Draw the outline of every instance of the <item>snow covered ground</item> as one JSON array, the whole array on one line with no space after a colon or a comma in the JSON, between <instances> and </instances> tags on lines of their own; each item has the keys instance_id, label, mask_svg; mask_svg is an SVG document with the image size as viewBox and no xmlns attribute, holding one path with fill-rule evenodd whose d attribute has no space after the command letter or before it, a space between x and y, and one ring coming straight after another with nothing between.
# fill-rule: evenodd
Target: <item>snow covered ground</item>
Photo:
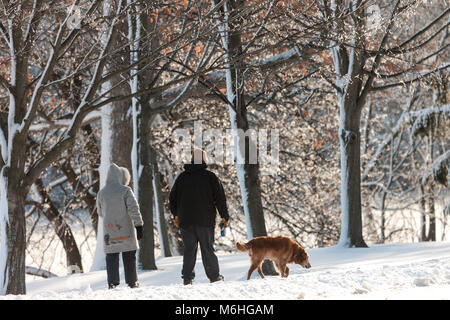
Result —
<instances>
[{"instance_id":1,"label":"snow covered ground","mask_svg":"<svg viewBox=\"0 0 450 320\"><path fill-rule=\"evenodd\" d=\"M161 258L157 260L158 271L139 271L139 278L141 287L137 289L130 289L124 284L113 290L106 290L106 271L101 271L56 278L27 281L27 296L7 296L0 299L180 299L220 300L225 299L255 299L259 300L276 299L450 299L450 242L374 245L369 248L344 248L336 247L309 249L311 269L304 269L297 265L289 265L291 271L288 279L277 276L260 279L256 271L250 281L245 280L249 264L248 256L244 253L218 255L221 271L225 278L224 282L210 284L206 277L199 256L195 270L197 276L193 286L182 286L180 277L182 257ZM124 279L122 270L121 278Z\"/></svg>"}]
</instances>

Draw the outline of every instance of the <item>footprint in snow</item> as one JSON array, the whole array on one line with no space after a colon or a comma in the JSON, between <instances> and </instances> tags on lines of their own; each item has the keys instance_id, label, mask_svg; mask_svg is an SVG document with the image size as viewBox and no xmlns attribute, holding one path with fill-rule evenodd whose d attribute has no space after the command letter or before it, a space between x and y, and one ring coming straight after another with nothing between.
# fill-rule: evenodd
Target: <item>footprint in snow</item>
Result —
<instances>
[{"instance_id":1,"label":"footprint in snow","mask_svg":"<svg viewBox=\"0 0 450 320\"><path fill-rule=\"evenodd\" d=\"M426 278L417 278L416 280L415 278L414 284L417 286L422 286L420 287L426 286L430 286L431 282L431 280Z\"/></svg>"}]
</instances>

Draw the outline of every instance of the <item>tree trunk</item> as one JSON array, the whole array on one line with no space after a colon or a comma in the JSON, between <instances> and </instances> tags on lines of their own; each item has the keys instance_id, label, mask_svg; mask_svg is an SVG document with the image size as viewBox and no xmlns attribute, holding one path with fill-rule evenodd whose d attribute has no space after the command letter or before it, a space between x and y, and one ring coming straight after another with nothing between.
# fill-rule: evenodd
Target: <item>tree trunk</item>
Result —
<instances>
[{"instance_id":1,"label":"tree trunk","mask_svg":"<svg viewBox=\"0 0 450 320\"><path fill-rule=\"evenodd\" d=\"M126 114L129 113L130 105L128 100L123 102L116 102L111 105L107 106L102 109L102 141L101 154L100 177L100 189L105 185L108 169L112 162L119 166L126 167L131 174L131 157L132 135L131 118ZM105 257L103 253L103 243L102 218L98 219L96 256L94 262L95 267L92 271L104 269L106 265ZM111 90L116 94L126 93L126 88L122 87Z\"/></svg>"},{"instance_id":2,"label":"tree trunk","mask_svg":"<svg viewBox=\"0 0 450 320\"><path fill-rule=\"evenodd\" d=\"M387 191L383 191L381 203L381 223L380 227L381 235L380 243L384 244L386 239L385 234L386 221L385 212L385 204L387 193Z\"/></svg>"},{"instance_id":3,"label":"tree trunk","mask_svg":"<svg viewBox=\"0 0 450 320\"><path fill-rule=\"evenodd\" d=\"M426 213L426 206L425 189L423 184L421 182L420 187L420 201L421 217L421 221L420 219L421 226L420 241L427 241L426 224L427 226Z\"/></svg>"},{"instance_id":4,"label":"tree trunk","mask_svg":"<svg viewBox=\"0 0 450 320\"><path fill-rule=\"evenodd\" d=\"M42 211L46 217L54 226L55 231L58 237L62 243L66 254L67 267L70 273L79 273L83 272L82 262L81 255L78 248L75 238L70 228L64 220L64 218L60 215L59 211L51 200L49 196L41 179L39 179L35 182L37 187L44 204L48 204L49 208Z\"/></svg>"},{"instance_id":5,"label":"tree trunk","mask_svg":"<svg viewBox=\"0 0 450 320\"><path fill-rule=\"evenodd\" d=\"M22 186L26 156L26 145L27 136L25 132L16 131L26 112L27 72L28 61L26 56L22 56L19 52L14 52L14 60L10 63L14 64L11 83L15 90L9 94L10 101L8 123L8 145L2 146L7 148L7 160L3 167L1 179L5 179L1 182L2 186L0 193L6 188L6 196L3 200L7 203L1 203L1 210L7 210L8 221L5 225L5 231L7 242L7 256L5 269L0 271L4 272L4 277L0 277L7 281L6 294L26 294L25 278L26 268L25 264L26 236L25 206L25 202L27 191L27 187ZM22 36L19 30L14 30L15 34L13 35L14 43L22 43ZM3 157L5 156L2 151L2 160L6 160ZM21 50L24 48L15 48L15 50ZM0 288L5 287L2 282ZM3 289L1 293L5 292Z\"/></svg>"},{"instance_id":6,"label":"tree trunk","mask_svg":"<svg viewBox=\"0 0 450 320\"><path fill-rule=\"evenodd\" d=\"M171 253L174 255L182 255L183 249L183 243L180 230L175 224L173 215L169 215L169 216L166 222L167 229L169 234L170 246ZM161 188L160 190L162 194L162 199L169 199L169 194L170 186L173 182L170 176L173 169L168 161L163 162L167 167L167 171L168 175L167 179L160 179L161 184ZM168 201L164 201L164 209L166 212L170 212L169 203Z\"/></svg>"},{"instance_id":7,"label":"tree trunk","mask_svg":"<svg viewBox=\"0 0 450 320\"><path fill-rule=\"evenodd\" d=\"M241 130L245 133L249 128L246 106L244 99L244 74L245 66L242 53L241 30L239 14L244 5L243 0L232 0L225 3L223 8L224 18L224 23L218 22L218 31L222 38L222 44L225 52L227 95L231 126L232 130ZM246 220L247 228L247 235L249 239L254 237L267 235L262 204L259 176L259 165L250 161L251 156L248 151L257 148L251 148L252 141L248 137L237 135L235 138L235 155L237 158L236 166ZM265 275L278 275L271 260L266 260L263 264L262 268Z\"/></svg>"},{"instance_id":8,"label":"tree trunk","mask_svg":"<svg viewBox=\"0 0 450 320\"><path fill-rule=\"evenodd\" d=\"M8 209L8 223L6 227L6 232L8 248L7 252L6 269L5 279L7 280L6 294L12 294L17 295L22 294L26 294L25 275L26 271L25 260L26 238L25 217L24 206L26 193L21 190L18 185L9 180L7 189Z\"/></svg>"},{"instance_id":9,"label":"tree trunk","mask_svg":"<svg viewBox=\"0 0 450 320\"><path fill-rule=\"evenodd\" d=\"M251 161L252 156L249 152L257 152L254 141L247 136L238 134L235 138L236 142L235 150L236 154L236 167L238 179L240 184L242 200L247 222L247 233L249 239L260 236L266 236L267 234L263 210L259 174L259 164ZM238 88L233 88L236 96L234 103L234 108L230 108L230 119L235 119L235 123L232 123L232 128L236 128L244 133L249 131L249 127L247 113L243 92ZM243 83L244 79L235 79L239 75L234 71L233 83Z\"/></svg>"},{"instance_id":10,"label":"tree trunk","mask_svg":"<svg viewBox=\"0 0 450 320\"><path fill-rule=\"evenodd\" d=\"M24 135L15 134L11 142L12 146L9 156L11 167L5 164L1 171L0 182L1 186L0 190L1 198L0 204L2 213L0 218L7 213L7 221L2 222L4 229L0 231L0 234L5 232L6 240L2 234L0 253L7 252L6 258L2 253L0 260L1 260L6 259L6 265L2 260L0 264L4 269L0 271L4 273L0 277L4 281L0 284L1 294L26 294L25 276L26 268L25 264L26 236L25 205L25 201L28 189L21 186L23 174L25 149L26 144L24 140ZM4 197L3 193L6 193Z\"/></svg>"},{"instance_id":11,"label":"tree trunk","mask_svg":"<svg viewBox=\"0 0 450 320\"><path fill-rule=\"evenodd\" d=\"M66 176L68 180L71 184L74 191L78 187L83 190L80 196L81 200L85 203L90 214L91 223L96 234L98 230L98 213L96 209L96 196L92 195L98 193L100 184L98 170L91 170L89 174L90 174L90 181L96 181L94 185L88 190L80 181L80 177L75 172L70 163L70 158L67 158L65 162L60 166L60 168ZM73 153L70 147L68 153L70 155ZM98 160L100 161L100 156L98 156Z\"/></svg>"},{"instance_id":12,"label":"tree trunk","mask_svg":"<svg viewBox=\"0 0 450 320\"><path fill-rule=\"evenodd\" d=\"M102 110L102 132L101 151L100 178L100 188L104 187L109 166L113 163L126 168L132 173L131 160L131 151L133 138L132 123L130 112L131 103L130 99L117 101L103 107ZM127 39L119 35L116 40L117 48L124 48L121 50L117 51L111 56L109 64L106 67L105 73L116 71L121 68L127 65L129 61L129 55L126 49ZM97 241L97 246L93 265L90 271L102 270L106 268L106 263L105 256L103 252L103 219L98 218ZM129 95L131 91L127 83L116 85L123 80L119 74L103 85L103 91L110 91L112 96ZM120 26L121 34L126 33L127 27L126 22L122 22ZM105 12L108 13L111 8L105 2Z\"/></svg>"},{"instance_id":13,"label":"tree trunk","mask_svg":"<svg viewBox=\"0 0 450 320\"><path fill-rule=\"evenodd\" d=\"M434 191L433 182L431 182L429 186L428 204L429 214L429 228L428 232L427 241L436 241L436 216L434 200Z\"/></svg>"},{"instance_id":14,"label":"tree trunk","mask_svg":"<svg viewBox=\"0 0 450 320\"><path fill-rule=\"evenodd\" d=\"M131 174L131 161L130 157L131 151L132 130L130 125L131 123L130 119L125 116L129 109L129 103L115 103L111 106L106 106L102 111L102 147L101 154L100 177L100 189L105 185L108 169L112 162L120 166L126 167ZM102 224L103 219L99 217L97 225L97 245L93 267L90 271L103 270L106 266L105 257L103 251L103 228Z\"/></svg>"},{"instance_id":15,"label":"tree trunk","mask_svg":"<svg viewBox=\"0 0 450 320\"><path fill-rule=\"evenodd\" d=\"M427 241L436 241L436 216L434 190L434 181L428 181L428 206L429 226L428 233L427 238L426 236ZM447 104L448 90L448 78L445 73L440 73L435 81L435 86L433 92L433 105L437 105L439 106ZM430 121L430 127L428 133L428 153L427 166L429 169L433 165L435 158L434 152L435 144L435 136L439 132L435 121ZM441 40L441 44L443 43L443 39L445 39L443 33Z\"/></svg>"},{"instance_id":16,"label":"tree trunk","mask_svg":"<svg viewBox=\"0 0 450 320\"><path fill-rule=\"evenodd\" d=\"M138 178L139 192L138 200L144 223L144 232L143 239L140 240L140 251L139 255L141 267L144 270L155 270L157 269L155 261L154 248L154 231L153 226L154 222L153 217L153 185L152 181L153 177L151 164L150 160L151 154L149 139L150 108L148 105L144 105L138 119L138 144L137 148L138 154L138 164L142 171Z\"/></svg>"},{"instance_id":17,"label":"tree trunk","mask_svg":"<svg viewBox=\"0 0 450 320\"><path fill-rule=\"evenodd\" d=\"M0 209L2 222L1 238L0 266L3 267L0 279L4 282L0 284L0 294L26 294L25 275L25 260L26 236L25 211L24 207L27 190L22 185L26 156L26 149L27 133L18 129L27 111L28 73L28 56L22 52L27 50L24 45L23 33L17 20L11 19L9 29L11 34L9 59L11 66L11 71L9 84L13 89L9 91L9 100L7 124L6 129L6 121L2 121L1 164L2 169L0 179L2 179L0 193L5 193L1 195ZM3 254L7 246L7 253L6 258Z\"/></svg>"},{"instance_id":18,"label":"tree trunk","mask_svg":"<svg viewBox=\"0 0 450 320\"><path fill-rule=\"evenodd\" d=\"M129 117L131 104L129 100L127 100L120 102L115 102L112 107L111 128L115 128L112 130L111 143L111 160L120 167L126 167L132 174L131 161L131 151L133 139L132 128L132 120L130 116ZM124 86L114 91L114 94L125 95L130 94L130 90Z\"/></svg>"},{"instance_id":19,"label":"tree trunk","mask_svg":"<svg viewBox=\"0 0 450 320\"><path fill-rule=\"evenodd\" d=\"M165 213L166 213L163 196L162 189L162 179L157 160L156 150L150 146L151 150L151 159L153 171L153 185L155 206L156 212L158 229L161 249L161 253L163 257L170 257L173 255L171 253L167 222Z\"/></svg>"},{"instance_id":20,"label":"tree trunk","mask_svg":"<svg viewBox=\"0 0 450 320\"><path fill-rule=\"evenodd\" d=\"M434 201L434 181L430 181L428 184L428 208L429 226L428 230L427 241L436 241L436 215ZM431 121L430 130L428 134L428 142L429 154L427 166L430 167L433 165L434 157L434 128L433 121Z\"/></svg>"},{"instance_id":21,"label":"tree trunk","mask_svg":"<svg viewBox=\"0 0 450 320\"><path fill-rule=\"evenodd\" d=\"M153 183L153 176L151 160L150 130L150 125L152 118L150 103L151 95L144 95L137 98L132 98L132 119L133 137L131 146L133 175L133 185L135 189L144 223L144 232L143 239L140 240L140 247L139 258L142 270L156 270L157 268L155 261L154 246L154 239L153 200L154 196ZM139 59L139 54L143 48L150 51L155 50L159 47L155 24L154 20L150 18L146 11L141 9L139 5L135 5L134 10L133 17L129 16L128 30L129 58L131 63L136 63ZM143 88L149 88L153 83L155 74L153 69L142 71L138 65L131 70L131 77L129 83L132 94Z\"/></svg>"},{"instance_id":22,"label":"tree trunk","mask_svg":"<svg viewBox=\"0 0 450 320\"><path fill-rule=\"evenodd\" d=\"M330 41L336 77L335 85L339 106L340 119L339 132L340 149L341 183L341 233L339 241L339 245L346 247L367 247L362 235L362 216L360 159L361 139L360 128L361 112L374 77L368 76L364 85L364 67L366 59L363 50L365 46L365 21L364 10L357 10L352 17L353 24L350 30L346 30L343 22L338 19L347 9L345 1L338 1L333 4L331 15L336 19L333 26L333 34L337 37L344 32L349 32L351 47L341 44L334 40ZM352 6L356 7L360 6L359 1L354 1ZM380 63L376 57L374 64Z\"/></svg>"},{"instance_id":23,"label":"tree trunk","mask_svg":"<svg viewBox=\"0 0 450 320\"><path fill-rule=\"evenodd\" d=\"M342 245L348 247L367 247L362 235L361 199L360 146L360 110L357 106L357 99L350 94L345 97L340 97L340 123L339 134L341 158L340 157L341 171L341 234L339 242Z\"/></svg>"},{"instance_id":24,"label":"tree trunk","mask_svg":"<svg viewBox=\"0 0 450 320\"><path fill-rule=\"evenodd\" d=\"M247 222L247 234L249 239L260 236L266 236L267 232L265 224L264 215L262 206L260 185L259 176L259 166L256 164L236 164L239 182L241 187L241 194Z\"/></svg>"}]
</instances>

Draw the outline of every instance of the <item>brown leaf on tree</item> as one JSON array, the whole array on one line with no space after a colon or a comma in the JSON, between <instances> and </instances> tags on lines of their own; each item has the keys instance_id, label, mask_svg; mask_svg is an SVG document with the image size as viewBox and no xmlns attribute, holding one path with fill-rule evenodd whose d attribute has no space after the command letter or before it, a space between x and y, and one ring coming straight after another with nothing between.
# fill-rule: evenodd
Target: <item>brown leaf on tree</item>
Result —
<instances>
[{"instance_id":1,"label":"brown leaf on tree","mask_svg":"<svg viewBox=\"0 0 450 320\"><path fill-rule=\"evenodd\" d=\"M196 51L197 58L200 58L202 50L204 49L204 45L202 44L198 44L200 45L197 45L195 49Z\"/></svg>"},{"instance_id":2,"label":"brown leaf on tree","mask_svg":"<svg viewBox=\"0 0 450 320\"><path fill-rule=\"evenodd\" d=\"M311 147L315 150L319 149L323 147L323 143L322 139L318 138L317 137L316 143Z\"/></svg>"},{"instance_id":3,"label":"brown leaf on tree","mask_svg":"<svg viewBox=\"0 0 450 320\"><path fill-rule=\"evenodd\" d=\"M391 61L389 60L385 60L379 65L382 67L387 71L391 73L397 72L398 70L398 66Z\"/></svg>"}]
</instances>

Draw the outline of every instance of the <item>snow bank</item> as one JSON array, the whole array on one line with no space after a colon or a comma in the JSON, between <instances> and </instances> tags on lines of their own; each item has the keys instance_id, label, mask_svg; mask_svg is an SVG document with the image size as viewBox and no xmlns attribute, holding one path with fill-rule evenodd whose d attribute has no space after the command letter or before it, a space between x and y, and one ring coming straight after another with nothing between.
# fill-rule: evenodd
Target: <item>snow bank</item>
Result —
<instances>
[{"instance_id":1,"label":"snow bank","mask_svg":"<svg viewBox=\"0 0 450 320\"><path fill-rule=\"evenodd\" d=\"M347 248L333 247L308 250L312 269L304 269L297 265L289 265L290 275L287 279L277 276L260 279L255 271L250 281L245 280L249 264L247 254L219 254L221 273L226 277L224 282L210 284L206 277L199 257L195 269L197 276L193 286L182 286L181 281L182 256L157 259L158 271L140 271L139 276L141 287L137 289L129 289L124 284L113 290L106 290L106 271L101 271L27 282L27 296L7 296L0 299L161 299L198 299L202 300L245 299L281 299L285 300L296 299L450 299L450 242L433 243L377 245L368 248ZM123 282L124 277L122 269L121 278Z\"/></svg>"}]
</instances>

